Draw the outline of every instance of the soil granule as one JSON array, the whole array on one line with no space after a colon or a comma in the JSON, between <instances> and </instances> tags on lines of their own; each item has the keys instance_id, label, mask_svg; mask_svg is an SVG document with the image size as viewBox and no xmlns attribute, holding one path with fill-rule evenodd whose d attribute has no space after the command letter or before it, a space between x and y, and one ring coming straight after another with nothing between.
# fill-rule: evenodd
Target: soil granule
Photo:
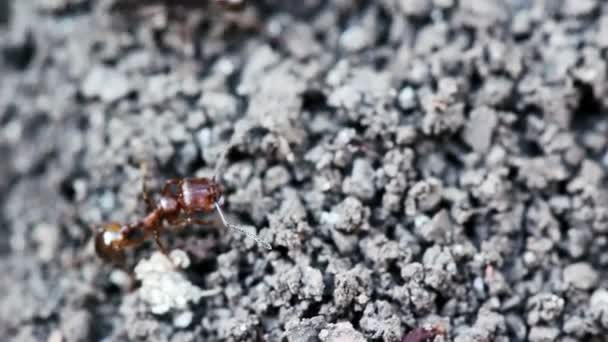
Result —
<instances>
[{"instance_id":1,"label":"soil granule","mask_svg":"<svg viewBox=\"0 0 608 342\"><path fill-rule=\"evenodd\" d=\"M295 342L404 341L436 331L435 341L479 342L496 341L608 341L608 61L608 3L597 0L478 0L278 1L0 0L0 283L0 341L291 341ZM230 221L247 226L274 247L270 252L243 235L216 225L168 231L162 238L171 252L171 260L158 253L152 242L130 251L123 267L102 262L94 253L94 229L107 222L131 222L145 215L141 197L142 165L147 165L147 187L156 195L167 178L212 176L215 169L225 190L225 211Z\"/></svg>"}]
</instances>

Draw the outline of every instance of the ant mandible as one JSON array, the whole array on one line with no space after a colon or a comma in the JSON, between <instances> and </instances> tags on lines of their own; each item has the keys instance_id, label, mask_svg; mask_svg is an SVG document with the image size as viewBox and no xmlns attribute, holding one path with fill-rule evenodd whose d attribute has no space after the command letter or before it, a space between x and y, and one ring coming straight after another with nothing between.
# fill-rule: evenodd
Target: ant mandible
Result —
<instances>
[{"instance_id":1,"label":"ant mandible","mask_svg":"<svg viewBox=\"0 0 608 342\"><path fill-rule=\"evenodd\" d=\"M95 234L95 251L103 259L117 263L123 262L126 248L138 246L152 236L158 248L166 255L167 251L160 240L160 234L165 229L163 222L174 228L191 224L206 225L212 221L197 218L198 214L209 214L216 211L221 221L224 226L238 231L253 239L267 249L272 249L269 243L260 239L255 235L236 225L229 223L225 218L222 207L224 201L223 194L223 188L216 179L216 177L188 178L169 179L165 183L158 200L154 203L148 195L145 184L145 176L143 176L142 187L142 193L147 209L148 214L141 220L131 224L109 223L102 226ZM218 169L221 163L217 163Z\"/></svg>"}]
</instances>

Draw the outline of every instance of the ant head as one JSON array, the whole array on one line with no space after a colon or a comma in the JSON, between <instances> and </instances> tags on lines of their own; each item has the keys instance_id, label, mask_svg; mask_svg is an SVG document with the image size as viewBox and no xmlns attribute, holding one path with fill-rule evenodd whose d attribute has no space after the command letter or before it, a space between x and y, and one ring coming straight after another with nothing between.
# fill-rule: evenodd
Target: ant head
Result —
<instances>
[{"instance_id":1,"label":"ant head","mask_svg":"<svg viewBox=\"0 0 608 342\"><path fill-rule=\"evenodd\" d=\"M211 189L210 189L213 200L214 206L216 203L223 207L224 201L224 188L220 183L216 181L215 176L211 181Z\"/></svg>"},{"instance_id":2,"label":"ant head","mask_svg":"<svg viewBox=\"0 0 608 342\"><path fill-rule=\"evenodd\" d=\"M121 225L116 223L111 223L105 225L97 230L95 234L95 250L97 255L101 258L107 261L119 264L123 262L125 258L124 250L117 248L117 242L121 242L123 238L121 232Z\"/></svg>"},{"instance_id":3,"label":"ant head","mask_svg":"<svg viewBox=\"0 0 608 342\"><path fill-rule=\"evenodd\" d=\"M217 183L216 181L215 186L216 184L215 191L215 202L216 202L222 206L223 206L224 202L224 193L225 189L223 185L221 183Z\"/></svg>"}]
</instances>

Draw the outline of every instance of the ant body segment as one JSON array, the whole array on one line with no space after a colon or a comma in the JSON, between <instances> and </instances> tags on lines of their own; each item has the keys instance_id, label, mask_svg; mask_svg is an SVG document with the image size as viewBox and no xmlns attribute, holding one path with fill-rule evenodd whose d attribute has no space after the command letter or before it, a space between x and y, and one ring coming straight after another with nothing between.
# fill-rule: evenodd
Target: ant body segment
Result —
<instances>
[{"instance_id":1,"label":"ant body segment","mask_svg":"<svg viewBox=\"0 0 608 342\"><path fill-rule=\"evenodd\" d=\"M223 200L223 188L214 177L171 179L167 180L161 192L160 198L155 202L150 199L146 190L145 183L142 184L142 194L147 207L148 214L138 222L130 224L110 223L104 225L95 233L95 251L103 259L118 263L124 259L124 250L131 247L139 246L152 236L158 248L165 254L168 254L160 239L160 234L165 228L163 224L165 222L172 228L182 227L189 224L208 225L211 221L200 218L201 214L210 214L216 210L223 225L228 228L234 229L248 236L267 249L272 249L269 243L260 239L254 234L247 231L242 227L229 223L226 219L222 210Z\"/></svg>"}]
</instances>

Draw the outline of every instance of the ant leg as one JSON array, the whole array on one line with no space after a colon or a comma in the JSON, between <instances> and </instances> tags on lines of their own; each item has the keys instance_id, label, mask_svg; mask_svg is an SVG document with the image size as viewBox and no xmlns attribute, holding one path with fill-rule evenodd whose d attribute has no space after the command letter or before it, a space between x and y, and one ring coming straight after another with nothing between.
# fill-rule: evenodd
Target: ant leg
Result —
<instances>
[{"instance_id":1,"label":"ant leg","mask_svg":"<svg viewBox=\"0 0 608 342\"><path fill-rule=\"evenodd\" d=\"M172 228L177 229L183 229L185 226L190 225L199 225L203 226L212 224L217 223L217 219L209 219L211 220L199 219L186 218L184 219L177 219L169 222L169 224Z\"/></svg>"},{"instance_id":2,"label":"ant leg","mask_svg":"<svg viewBox=\"0 0 608 342\"><path fill-rule=\"evenodd\" d=\"M182 219L176 219L168 221L168 226L169 224L170 228L175 230L179 229L183 229L188 223L186 220Z\"/></svg>"},{"instance_id":3,"label":"ant leg","mask_svg":"<svg viewBox=\"0 0 608 342\"><path fill-rule=\"evenodd\" d=\"M168 253L165 247L162 243L160 239L160 235L158 230L155 230L153 234L154 236L154 240L156 245L163 254L168 257Z\"/></svg>"},{"instance_id":4,"label":"ant leg","mask_svg":"<svg viewBox=\"0 0 608 342\"><path fill-rule=\"evenodd\" d=\"M201 226L210 225L217 222L217 219L197 219L187 218L186 221L190 224L197 225Z\"/></svg>"},{"instance_id":5,"label":"ant leg","mask_svg":"<svg viewBox=\"0 0 608 342\"><path fill-rule=\"evenodd\" d=\"M146 211L149 212L153 210L155 206L153 202L150 198L147 190L146 181L148 170L146 162L142 162L140 165L141 181L142 181L141 188L142 197L144 201L146 204Z\"/></svg>"}]
</instances>

